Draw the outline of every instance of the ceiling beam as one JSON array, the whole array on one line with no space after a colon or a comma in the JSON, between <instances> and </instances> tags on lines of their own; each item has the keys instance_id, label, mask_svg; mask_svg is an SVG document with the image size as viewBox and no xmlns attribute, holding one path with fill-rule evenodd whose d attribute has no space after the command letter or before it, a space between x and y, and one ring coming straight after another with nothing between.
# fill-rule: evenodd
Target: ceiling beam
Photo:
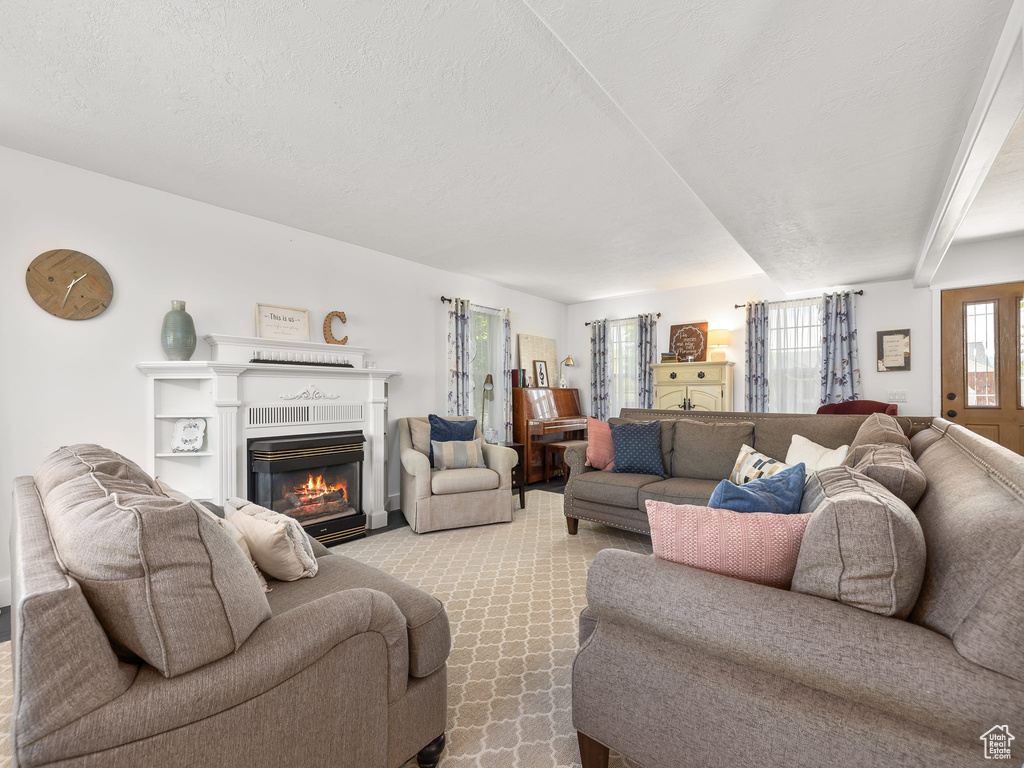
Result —
<instances>
[{"instance_id":1,"label":"ceiling beam","mask_svg":"<svg viewBox=\"0 0 1024 768\"><path fill-rule=\"evenodd\" d=\"M1016 0L1011 8L955 160L938 208L935 213L916 264L913 280L914 287L929 287L961 224L1003 146L1024 109L1024 0Z\"/></svg>"}]
</instances>

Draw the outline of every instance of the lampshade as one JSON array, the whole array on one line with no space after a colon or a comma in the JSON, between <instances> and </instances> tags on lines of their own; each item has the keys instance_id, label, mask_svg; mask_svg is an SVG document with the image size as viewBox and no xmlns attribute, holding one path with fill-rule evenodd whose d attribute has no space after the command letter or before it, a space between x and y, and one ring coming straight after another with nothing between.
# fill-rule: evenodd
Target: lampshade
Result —
<instances>
[{"instance_id":1,"label":"lampshade","mask_svg":"<svg viewBox=\"0 0 1024 768\"><path fill-rule=\"evenodd\" d=\"M725 347L729 346L731 338L730 331L725 329L716 329L708 331L708 346L713 347Z\"/></svg>"},{"instance_id":2,"label":"lampshade","mask_svg":"<svg viewBox=\"0 0 1024 768\"><path fill-rule=\"evenodd\" d=\"M494 389L493 378L491 374L487 374L483 386L484 391L491 391Z\"/></svg>"},{"instance_id":3,"label":"lampshade","mask_svg":"<svg viewBox=\"0 0 1024 768\"><path fill-rule=\"evenodd\" d=\"M571 354L563 360L563 364L570 367L575 366L574 360Z\"/></svg>"}]
</instances>

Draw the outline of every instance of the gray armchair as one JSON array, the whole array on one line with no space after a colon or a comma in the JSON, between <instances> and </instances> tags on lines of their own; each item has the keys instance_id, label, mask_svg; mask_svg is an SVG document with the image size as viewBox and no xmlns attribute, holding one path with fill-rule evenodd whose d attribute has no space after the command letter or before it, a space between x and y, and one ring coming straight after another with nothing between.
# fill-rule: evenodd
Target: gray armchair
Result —
<instances>
[{"instance_id":1,"label":"gray armchair","mask_svg":"<svg viewBox=\"0 0 1024 768\"><path fill-rule=\"evenodd\" d=\"M401 508L412 529L417 533L500 522L511 522L513 505L511 472L518 462L518 456L512 448L485 444L483 449L486 468L439 470L431 468L427 451L430 446L414 446L410 422L427 422L426 418L412 417L397 420L402 468L401 495ZM468 417L445 417L451 420L464 420ZM481 437L480 428L478 424L474 437Z\"/></svg>"}]
</instances>

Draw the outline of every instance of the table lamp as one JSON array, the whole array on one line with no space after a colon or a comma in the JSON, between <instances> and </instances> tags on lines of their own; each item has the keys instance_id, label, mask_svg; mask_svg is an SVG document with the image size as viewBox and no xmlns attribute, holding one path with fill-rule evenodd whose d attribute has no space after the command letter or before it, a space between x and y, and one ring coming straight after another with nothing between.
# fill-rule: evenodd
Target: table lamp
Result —
<instances>
[{"instance_id":1,"label":"table lamp","mask_svg":"<svg viewBox=\"0 0 1024 768\"><path fill-rule=\"evenodd\" d=\"M567 384L565 379L562 375L562 366L565 365L570 367L574 367L575 363L571 354L559 363L559 388L566 388Z\"/></svg>"},{"instance_id":2,"label":"table lamp","mask_svg":"<svg viewBox=\"0 0 1024 768\"><path fill-rule=\"evenodd\" d=\"M721 329L717 329L708 331L708 345L711 350L710 357L710 361L715 362L721 362L726 361L726 356L725 349L730 345L731 335L729 330Z\"/></svg>"}]
</instances>

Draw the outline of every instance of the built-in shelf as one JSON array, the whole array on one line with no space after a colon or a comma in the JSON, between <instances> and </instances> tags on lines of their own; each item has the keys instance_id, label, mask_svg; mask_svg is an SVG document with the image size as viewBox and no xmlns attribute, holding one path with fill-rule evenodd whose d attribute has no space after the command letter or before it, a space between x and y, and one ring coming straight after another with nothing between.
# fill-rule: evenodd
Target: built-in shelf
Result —
<instances>
[{"instance_id":1,"label":"built-in shelf","mask_svg":"<svg viewBox=\"0 0 1024 768\"><path fill-rule=\"evenodd\" d=\"M158 458L170 458L193 457L206 457L216 455L212 452L208 451L201 451L197 452L159 452L154 455Z\"/></svg>"},{"instance_id":2,"label":"built-in shelf","mask_svg":"<svg viewBox=\"0 0 1024 768\"><path fill-rule=\"evenodd\" d=\"M153 417L157 419L168 420L191 419L211 419L216 418L214 414L201 413L203 414L186 413L182 414L157 414Z\"/></svg>"}]
</instances>

